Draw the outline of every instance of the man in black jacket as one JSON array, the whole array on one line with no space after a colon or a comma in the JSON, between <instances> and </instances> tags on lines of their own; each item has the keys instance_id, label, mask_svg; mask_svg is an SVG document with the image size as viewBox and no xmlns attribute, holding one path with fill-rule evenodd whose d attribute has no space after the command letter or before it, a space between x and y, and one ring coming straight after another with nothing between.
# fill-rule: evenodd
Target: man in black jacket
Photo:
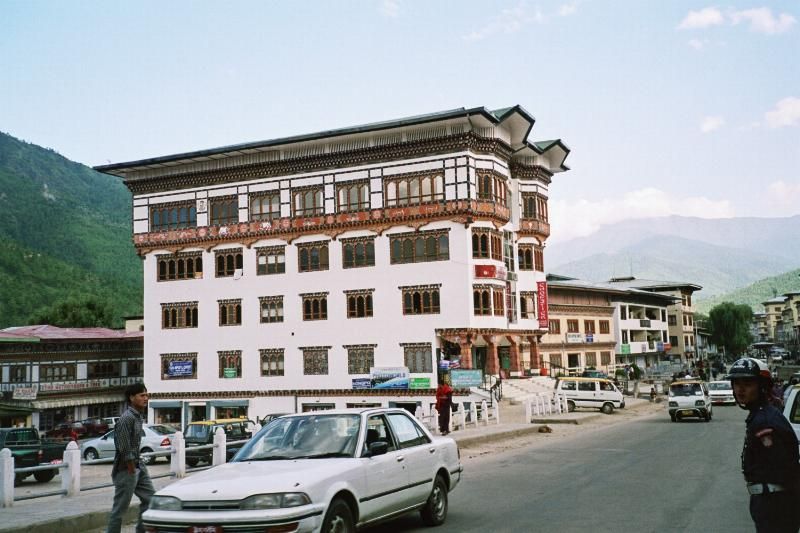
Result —
<instances>
[{"instance_id":1,"label":"man in black jacket","mask_svg":"<svg viewBox=\"0 0 800 533\"><path fill-rule=\"evenodd\" d=\"M742 469L750 496L750 512L758 533L796 533L800 527L800 507L797 503L800 496L800 455L798 451L798 441L792 427L782 414L771 402L772 378L769 368L760 361L750 358L743 358L736 361L730 369L730 374L736 401L739 406L749 411L746 421L746 433L742 457Z\"/></svg>"},{"instance_id":2,"label":"man in black jacket","mask_svg":"<svg viewBox=\"0 0 800 533\"><path fill-rule=\"evenodd\" d=\"M143 383L136 383L126 387L125 394L128 406L115 425L115 457L112 472L112 479L115 489L113 505L106 533L120 533L122 520L134 493L140 500L140 511L136 531L140 533L145 532L141 517L148 507L151 497L155 491L145 464L140 461L140 444L143 433L142 424L148 401L148 393Z\"/></svg>"}]
</instances>

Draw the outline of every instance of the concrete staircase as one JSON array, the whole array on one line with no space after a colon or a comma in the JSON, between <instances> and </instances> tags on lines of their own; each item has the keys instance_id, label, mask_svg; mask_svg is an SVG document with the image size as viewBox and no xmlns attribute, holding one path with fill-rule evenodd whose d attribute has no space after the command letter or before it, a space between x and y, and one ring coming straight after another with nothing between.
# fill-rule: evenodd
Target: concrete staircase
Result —
<instances>
[{"instance_id":1,"label":"concrete staircase","mask_svg":"<svg viewBox=\"0 0 800 533\"><path fill-rule=\"evenodd\" d=\"M511 379L503 380L502 386L503 388L503 399L508 401L511 405L516 405L521 404L535 394L542 393L552 393L554 390L555 379L543 376L534 376L534 377L519 379Z\"/></svg>"}]
</instances>

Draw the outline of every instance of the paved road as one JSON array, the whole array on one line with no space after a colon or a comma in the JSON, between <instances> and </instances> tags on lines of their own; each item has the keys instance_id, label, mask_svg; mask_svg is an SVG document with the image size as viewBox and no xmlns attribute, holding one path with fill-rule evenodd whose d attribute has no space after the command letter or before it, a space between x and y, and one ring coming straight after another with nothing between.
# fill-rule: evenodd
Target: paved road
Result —
<instances>
[{"instance_id":1,"label":"paved road","mask_svg":"<svg viewBox=\"0 0 800 533\"><path fill-rule=\"evenodd\" d=\"M626 424L576 433L556 446L535 444L497 455L483 455L477 460L467 462L464 482L451 494L449 519L437 532L583 532L698 532L723 531L730 533L754 531L748 512L748 498L740 472L740 453L743 437L745 413L736 406L716 408L712 423L688 421L673 424L663 410ZM369 531L396 532L428 531L414 514Z\"/></svg>"},{"instance_id":2,"label":"paved road","mask_svg":"<svg viewBox=\"0 0 800 533\"><path fill-rule=\"evenodd\" d=\"M493 447L464 449L461 456L466 469L464 481L450 496L450 513L446 523L436 533L538 532L579 533L624 532L696 532L723 531L733 533L754 531L747 509L748 499L740 473L739 457L743 436L745 412L736 407L718 407L711 423L689 421L672 424L662 406L653 406L654 415L643 413L621 423L605 418L586 426L555 427L555 433L544 438L536 435ZM432 532L414 514L368 529L369 533ZM131 533L135 530L130 524L122 531ZM630 416L621 411L611 416Z\"/></svg>"}]
</instances>

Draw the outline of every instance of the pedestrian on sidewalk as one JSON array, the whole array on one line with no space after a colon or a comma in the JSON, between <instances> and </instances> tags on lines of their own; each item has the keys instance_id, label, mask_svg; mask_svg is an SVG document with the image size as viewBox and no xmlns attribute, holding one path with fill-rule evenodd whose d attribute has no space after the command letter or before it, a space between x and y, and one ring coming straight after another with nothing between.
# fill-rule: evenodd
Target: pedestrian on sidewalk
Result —
<instances>
[{"instance_id":1,"label":"pedestrian on sidewalk","mask_svg":"<svg viewBox=\"0 0 800 533\"><path fill-rule=\"evenodd\" d=\"M756 359L745 357L735 362L729 370L737 405L749 411L746 421L746 433L742 457L742 469L750 496L749 510L756 527L757 533L796 533L800 527L800 508L796 505L800 494L800 454L798 450L798 440L790 424L772 403L772 377L768 367Z\"/></svg>"},{"instance_id":2,"label":"pedestrian on sidewalk","mask_svg":"<svg viewBox=\"0 0 800 533\"><path fill-rule=\"evenodd\" d=\"M120 533L123 517L127 510L134 493L140 500L140 509L136 532L141 533L145 531L142 521L142 514L147 510L151 498L155 491L146 467L140 460L140 444L143 433L143 415L146 411L149 395L143 383L136 383L128 386L124 392L128 406L115 425L115 456L112 471L112 479L115 489L113 505L106 533Z\"/></svg>"},{"instance_id":3,"label":"pedestrian on sidewalk","mask_svg":"<svg viewBox=\"0 0 800 533\"><path fill-rule=\"evenodd\" d=\"M443 435L449 434L453 389L448 385L444 376L439 378L439 384L436 391L436 407L438 414L438 420L440 433Z\"/></svg>"}]
</instances>

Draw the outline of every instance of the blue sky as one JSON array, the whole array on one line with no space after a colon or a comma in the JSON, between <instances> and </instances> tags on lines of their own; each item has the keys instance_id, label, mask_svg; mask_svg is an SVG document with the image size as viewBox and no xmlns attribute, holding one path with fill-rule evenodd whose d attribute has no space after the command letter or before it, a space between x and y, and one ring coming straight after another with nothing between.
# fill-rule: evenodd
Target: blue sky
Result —
<instances>
[{"instance_id":1,"label":"blue sky","mask_svg":"<svg viewBox=\"0 0 800 533\"><path fill-rule=\"evenodd\" d=\"M600 224L644 216L675 214L707 217L800 215L800 1L734 1L723 4L675 0L602 0L481 2L388 0L293 2L91 2L0 1L0 130L90 166L323 130L461 107L523 105L537 120L531 140L560 138L573 150L566 163L574 169L555 178L550 191L554 241L589 233Z\"/></svg>"}]
</instances>

